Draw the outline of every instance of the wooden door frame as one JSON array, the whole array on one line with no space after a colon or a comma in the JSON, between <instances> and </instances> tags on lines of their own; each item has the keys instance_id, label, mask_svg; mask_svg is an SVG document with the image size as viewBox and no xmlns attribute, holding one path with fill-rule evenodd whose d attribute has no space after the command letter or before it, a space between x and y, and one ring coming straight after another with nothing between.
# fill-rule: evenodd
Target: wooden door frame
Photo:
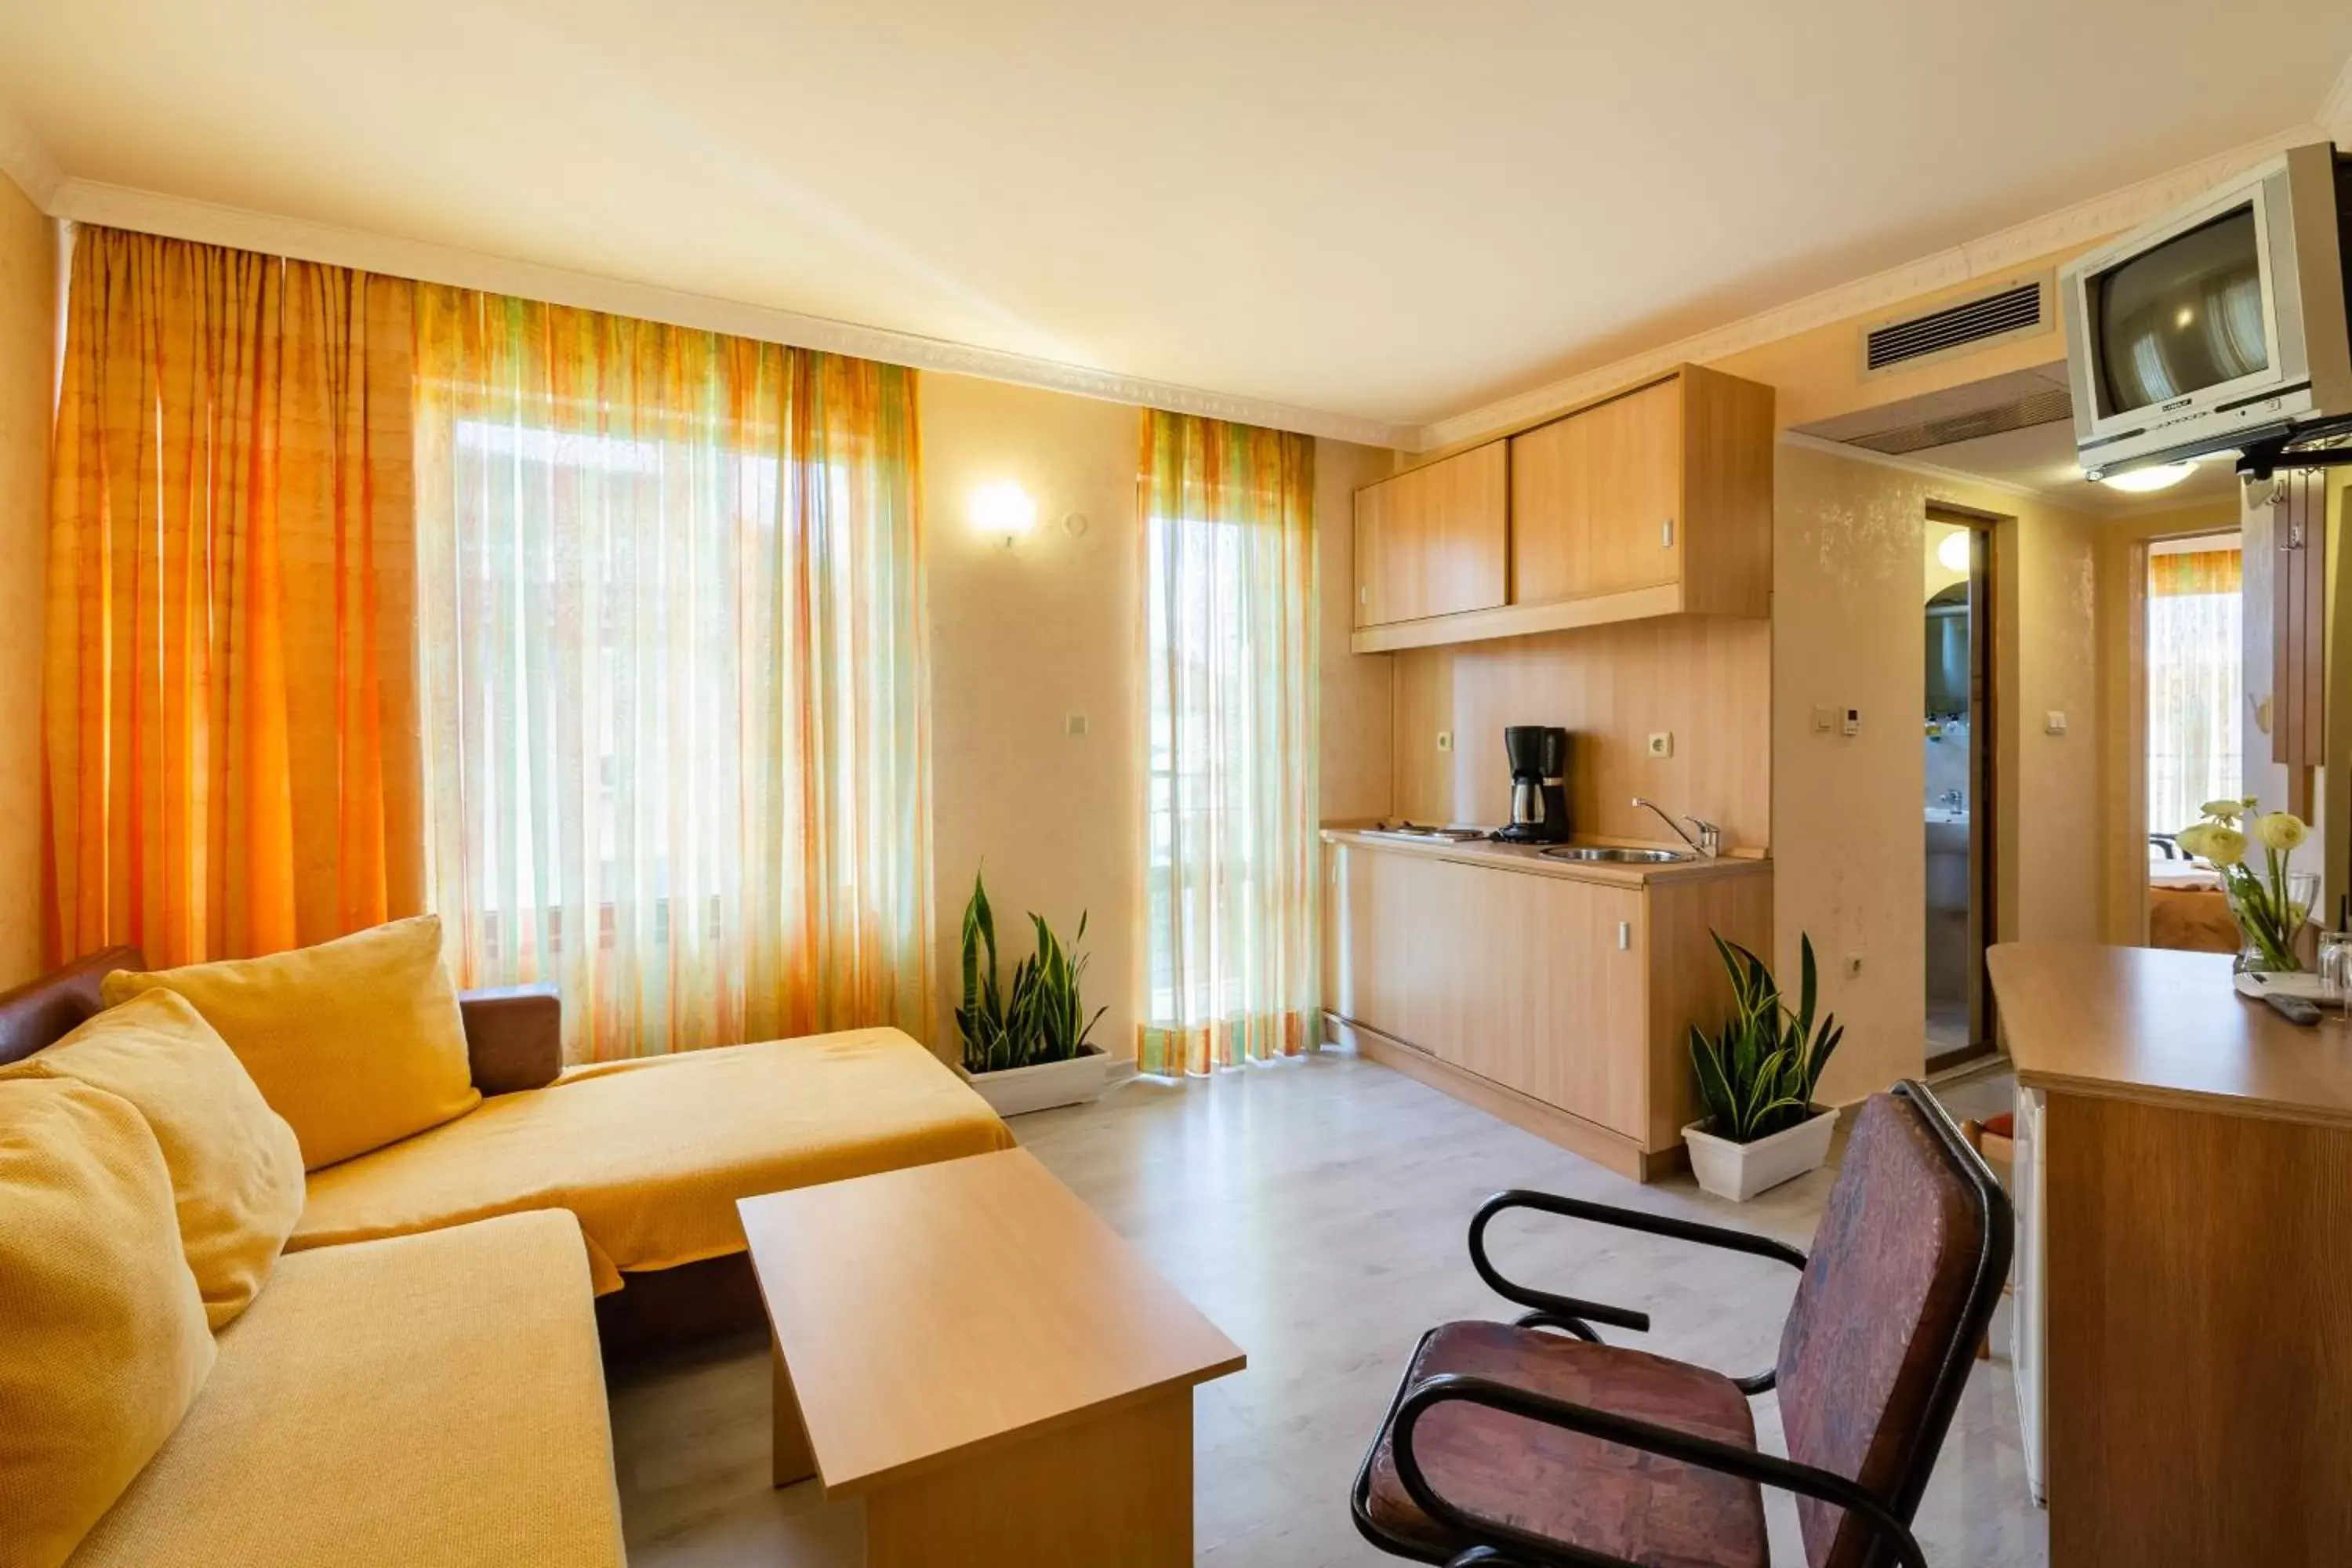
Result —
<instances>
[{"instance_id":1,"label":"wooden door frame","mask_svg":"<svg viewBox=\"0 0 2352 1568\"><path fill-rule=\"evenodd\" d=\"M1969 1041L1960 1048L1925 1058L1930 1074L1993 1056L1998 1048L1986 952L1999 937L2000 850L2002 818L1995 741L2004 716L2000 699L1999 632L2002 623L1997 571L2001 525L2014 520L1932 500L1926 506L1926 522L1966 529L1970 536L1969 597L1970 674L1969 852L1971 980L1969 988Z\"/></svg>"}]
</instances>

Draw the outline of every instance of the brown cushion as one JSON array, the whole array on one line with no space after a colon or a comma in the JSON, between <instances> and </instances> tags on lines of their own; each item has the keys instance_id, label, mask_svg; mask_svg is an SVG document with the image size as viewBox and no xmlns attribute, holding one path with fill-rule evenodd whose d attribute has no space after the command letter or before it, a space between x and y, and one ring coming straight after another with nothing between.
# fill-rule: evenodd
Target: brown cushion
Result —
<instances>
[{"instance_id":1,"label":"brown cushion","mask_svg":"<svg viewBox=\"0 0 2352 1568\"><path fill-rule=\"evenodd\" d=\"M554 1081L562 1068L562 1011L558 991L551 985L527 984L462 991L458 997L473 1084L483 1096L492 1096L543 1087Z\"/></svg>"},{"instance_id":2,"label":"brown cushion","mask_svg":"<svg viewBox=\"0 0 2352 1568\"><path fill-rule=\"evenodd\" d=\"M1761 1568L1769 1557L1759 1490L1746 1481L1496 1411L1444 1404L1425 1414L1414 1431L1414 1451L1425 1478L1440 1496L1478 1515L1575 1545L1662 1568ZM1407 1373L1406 1385L1442 1373L1475 1375L1752 1449L1755 1431L1747 1400L1730 1380L1717 1373L1637 1351L1491 1322L1464 1321L1442 1325L1423 1340ZM1376 1528L1444 1558L1469 1544L1414 1504L1395 1470L1390 1433L1384 1431L1370 1467L1367 1510Z\"/></svg>"},{"instance_id":3,"label":"brown cushion","mask_svg":"<svg viewBox=\"0 0 2352 1568\"><path fill-rule=\"evenodd\" d=\"M1884 1499L1904 1484L1944 1357L1954 1351L1985 1236L1973 1194L1916 1106L1883 1093L1864 1103L1816 1232L1811 1255L1785 1325L1778 1367L1779 1404L1790 1458L1856 1480ZM1843 1529L1844 1510L1811 1499L1797 1502L1809 1559L1818 1568L1857 1568L1873 1538L1866 1523Z\"/></svg>"}]
</instances>

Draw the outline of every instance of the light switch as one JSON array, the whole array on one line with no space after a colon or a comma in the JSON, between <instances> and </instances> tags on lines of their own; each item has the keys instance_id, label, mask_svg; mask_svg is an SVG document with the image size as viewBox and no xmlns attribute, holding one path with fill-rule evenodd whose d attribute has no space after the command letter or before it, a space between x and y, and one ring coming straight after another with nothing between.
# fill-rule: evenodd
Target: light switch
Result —
<instances>
[{"instance_id":1,"label":"light switch","mask_svg":"<svg viewBox=\"0 0 2352 1568\"><path fill-rule=\"evenodd\" d=\"M2053 710L2045 713L2045 732L2053 735L2062 735L2067 732L2067 715L2063 710Z\"/></svg>"},{"instance_id":2,"label":"light switch","mask_svg":"<svg viewBox=\"0 0 2352 1568\"><path fill-rule=\"evenodd\" d=\"M1450 753L1453 749L1454 737L1450 731L1442 731L1437 732L1435 739L1436 750L1442 753Z\"/></svg>"},{"instance_id":3,"label":"light switch","mask_svg":"<svg viewBox=\"0 0 2352 1568\"><path fill-rule=\"evenodd\" d=\"M1089 732L1089 719L1085 713L1071 713L1066 717L1066 733L1072 738L1085 738Z\"/></svg>"},{"instance_id":4,"label":"light switch","mask_svg":"<svg viewBox=\"0 0 2352 1568\"><path fill-rule=\"evenodd\" d=\"M1667 759L1673 756L1673 734L1669 731L1649 732L1647 747L1648 755L1654 759Z\"/></svg>"},{"instance_id":5,"label":"light switch","mask_svg":"<svg viewBox=\"0 0 2352 1568\"><path fill-rule=\"evenodd\" d=\"M1837 720L1835 710L1826 706L1816 706L1811 710L1812 727L1815 731L1826 733L1835 730Z\"/></svg>"}]
</instances>

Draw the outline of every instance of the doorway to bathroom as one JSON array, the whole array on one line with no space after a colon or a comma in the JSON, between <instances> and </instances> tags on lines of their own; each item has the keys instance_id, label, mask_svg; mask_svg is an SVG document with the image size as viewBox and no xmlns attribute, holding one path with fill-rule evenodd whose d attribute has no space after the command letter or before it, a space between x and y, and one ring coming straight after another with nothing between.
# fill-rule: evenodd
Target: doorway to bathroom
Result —
<instances>
[{"instance_id":1,"label":"doorway to bathroom","mask_svg":"<svg viewBox=\"0 0 2352 1568\"><path fill-rule=\"evenodd\" d=\"M1991 938L1995 896L1992 647L1992 521L1930 508L1925 531L1924 626L1925 642L1924 765L1926 1053L1928 1070L1939 1070L1994 1050L1984 955Z\"/></svg>"}]
</instances>

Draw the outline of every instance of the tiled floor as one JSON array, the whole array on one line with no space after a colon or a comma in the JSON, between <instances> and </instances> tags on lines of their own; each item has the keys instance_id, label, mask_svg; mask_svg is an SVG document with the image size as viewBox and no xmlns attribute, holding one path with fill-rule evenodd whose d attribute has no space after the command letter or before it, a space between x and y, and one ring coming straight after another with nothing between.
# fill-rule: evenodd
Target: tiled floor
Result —
<instances>
[{"instance_id":1,"label":"tiled floor","mask_svg":"<svg viewBox=\"0 0 2352 1568\"><path fill-rule=\"evenodd\" d=\"M1831 1176L1818 1173L1742 1206L1708 1199L1685 1179L1644 1189L1372 1063L1328 1055L1177 1088L1130 1082L1095 1106L1020 1118L1019 1137L1249 1352L1248 1371L1202 1389L1197 1405L1197 1561L1219 1568L1302 1568L1389 1562L1359 1540L1348 1518L1347 1488L1411 1345L1425 1327L1449 1318L1507 1315L1468 1268L1463 1229L1479 1200L1500 1186L1529 1185L1747 1226L1805 1243ZM617 1372L612 1391L616 1455L631 1562L638 1568L850 1568L859 1561L863 1524L856 1505L824 1506L813 1485L770 1490L767 1362L763 1340ZM1501 1222L1495 1228L1498 1261L1526 1277L1653 1311L1650 1348L1744 1373L1769 1363L1794 1276L1777 1266L1564 1223ZM2006 1308L1995 1325L1996 1359L1979 1364L1917 1521L1925 1550L1938 1568L2040 1564L2046 1561L2046 1525L2026 1497L2004 1340ZM2006 1076L1979 1074L1946 1091L1956 1115L1983 1115L2008 1105ZM1802 1563L1790 1510L1778 1500L1771 1517L1776 1563ZM1769 1395L1758 1406L1765 1446L1779 1447L1778 1415Z\"/></svg>"}]
</instances>

